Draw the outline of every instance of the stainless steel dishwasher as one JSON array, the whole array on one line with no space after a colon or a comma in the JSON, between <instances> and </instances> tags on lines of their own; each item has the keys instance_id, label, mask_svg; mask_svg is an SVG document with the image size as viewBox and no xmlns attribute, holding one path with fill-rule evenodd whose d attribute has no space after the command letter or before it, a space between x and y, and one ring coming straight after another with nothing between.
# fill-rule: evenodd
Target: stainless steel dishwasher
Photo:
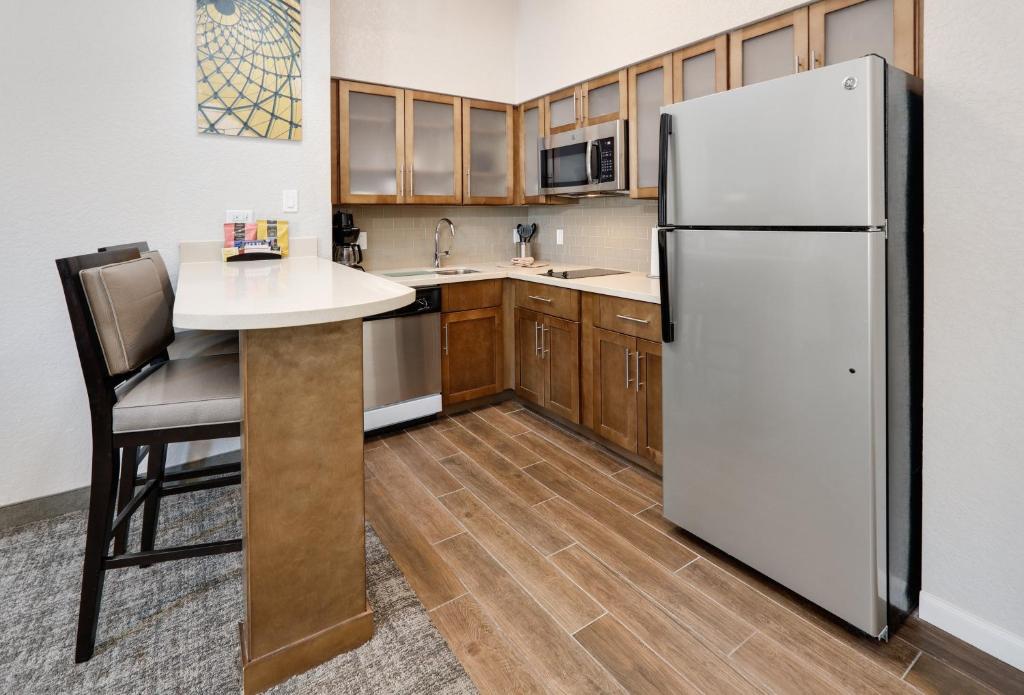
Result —
<instances>
[{"instance_id":1,"label":"stainless steel dishwasher","mask_svg":"<svg viewBox=\"0 0 1024 695\"><path fill-rule=\"evenodd\" d=\"M433 415L442 410L440 323L441 295L440 288L436 286L416 289L416 299L406 307L363 319L363 334L364 432Z\"/></svg>"}]
</instances>

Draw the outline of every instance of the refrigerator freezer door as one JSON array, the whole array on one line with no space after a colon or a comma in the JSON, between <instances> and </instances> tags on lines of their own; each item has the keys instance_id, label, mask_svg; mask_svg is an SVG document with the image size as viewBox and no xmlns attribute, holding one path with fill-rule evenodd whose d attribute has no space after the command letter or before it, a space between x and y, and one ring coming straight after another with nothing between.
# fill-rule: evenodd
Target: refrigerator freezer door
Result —
<instances>
[{"instance_id":1,"label":"refrigerator freezer door","mask_svg":"<svg viewBox=\"0 0 1024 695\"><path fill-rule=\"evenodd\" d=\"M690 226L863 227L880 226L885 222L884 163L884 62L872 56L663 107L661 112L673 115L672 132L668 147L667 224Z\"/></svg>"},{"instance_id":2,"label":"refrigerator freezer door","mask_svg":"<svg viewBox=\"0 0 1024 695\"><path fill-rule=\"evenodd\" d=\"M677 339L663 346L663 393L674 395L664 402L664 515L670 520L876 637L886 625L885 498L885 240L882 232L739 231L681 230L668 234L674 260L671 276Z\"/></svg>"}]
</instances>

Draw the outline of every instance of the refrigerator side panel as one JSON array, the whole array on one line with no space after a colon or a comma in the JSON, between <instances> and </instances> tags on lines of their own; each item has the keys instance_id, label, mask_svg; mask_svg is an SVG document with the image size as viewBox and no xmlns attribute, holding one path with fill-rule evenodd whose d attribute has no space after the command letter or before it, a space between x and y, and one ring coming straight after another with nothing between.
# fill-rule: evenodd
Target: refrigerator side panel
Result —
<instances>
[{"instance_id":1,"label":"refrigerator side panel","mask_svg":"<svg viewBox=\"0 0 1024 695\"><path fill-rule=\"evenodd\" d=\"M670 520L818 604L867 633L877 636L886 626L885 523L885 240L882 232L829 232L681 230L671 233L675 256L670 278L676 322L676 341L663 346L663 393L674 394L664 402L664 515Z\"/></svg>"},{"instance_id":2,"label":"refrigerator side panel","mask_svg":"<svg viewBox=\"0 0 1024 695\"><path fill-rule=\"evenodd\" d=\"M668 224L701 227L882 227L885 219L884 178L884 62L878 57L868 57L663 107L661 112L673 115L673 131L669 147L668 189L670 198Z\"/></svg>"}]
</instances>

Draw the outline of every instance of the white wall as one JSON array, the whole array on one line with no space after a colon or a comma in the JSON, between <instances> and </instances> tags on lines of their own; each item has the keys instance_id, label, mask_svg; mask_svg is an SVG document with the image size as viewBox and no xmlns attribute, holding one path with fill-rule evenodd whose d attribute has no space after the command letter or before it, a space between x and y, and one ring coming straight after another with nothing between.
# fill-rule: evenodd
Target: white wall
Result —
<instances>
[{"instance_id":1,"label":"white wall","mask_svg":"<svg viewBox=\"0 0 1024 695\"><path fill-rule=\"evenodd\" d=\"M960 0L925 3L925 241L924 524L922 617L1024 669L1024 228L1024 129L1024 93L1019 88L1024 52L1018 29L1024 21L1024 6L1011 0L982 3Z\"/></svg>"},{"instance_id":2,"label":"white wall","mask_svg":"<svg viewBox=\"0 0 1024 695\"><path fill-rule=\"evenodd\" d=\"M519 8L516 57L516 101L520 102L668 51L803 4L792 0L731 0L727 2L711 2L705 0L541 0L518 0Z\"/></svg>"},{"instance_id":3,"label":"white wall","mask_svg":"<svg viewBox=\"0 0 1024 695\"><path fill-rule=\"evenodd\" d=\"M516 0L332 0L332 75L337 77L504 102L515 102L515 36L517 5Z\"/></svg>"},{"instance_id":4,"label":"white wall","mask_svg":"<svg viewBox=\"0 0 1024 695\"><path fill-rule=\"evenodd\" d=\"M194 1L134 2L95 0L63 3L5 2L5 35L0 48L0 144L0 219L3 223L0 274L0 505L84 486L89 482L90 440L87 401L54 258L94 251L100 245L142 240L164 253L172 271L177 265L177 242L182 239L219 238L225 208L253 208L257 216L290 219L295 235L318 235L329 244L330 206L329 114L330 0L304 0L302 33L304 130L302 143L196 134ZM300 213L280 214L282 189L299 189Z\"/></svg>"}]
</instances>

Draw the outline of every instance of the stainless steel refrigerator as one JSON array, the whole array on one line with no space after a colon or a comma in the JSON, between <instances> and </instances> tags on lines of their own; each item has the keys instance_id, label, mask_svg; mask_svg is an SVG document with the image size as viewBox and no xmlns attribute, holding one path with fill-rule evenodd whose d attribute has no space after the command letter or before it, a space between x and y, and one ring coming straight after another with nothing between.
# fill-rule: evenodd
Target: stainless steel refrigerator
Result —
<instances>
[{"instance_id":1,"label":"stainless steel refrigerator","mask_svg":"<svg viewBox=\"0 0 1024 695\"><path fill-rule=\"evenodd\" d=\"M921 88L920 81L872 56L663 107L659 172L659 255L663 334L664 454L664 517L817 604L864 632L883 639L916 605L919 588L921 249Z\"/></svg>"}]
</instances>

